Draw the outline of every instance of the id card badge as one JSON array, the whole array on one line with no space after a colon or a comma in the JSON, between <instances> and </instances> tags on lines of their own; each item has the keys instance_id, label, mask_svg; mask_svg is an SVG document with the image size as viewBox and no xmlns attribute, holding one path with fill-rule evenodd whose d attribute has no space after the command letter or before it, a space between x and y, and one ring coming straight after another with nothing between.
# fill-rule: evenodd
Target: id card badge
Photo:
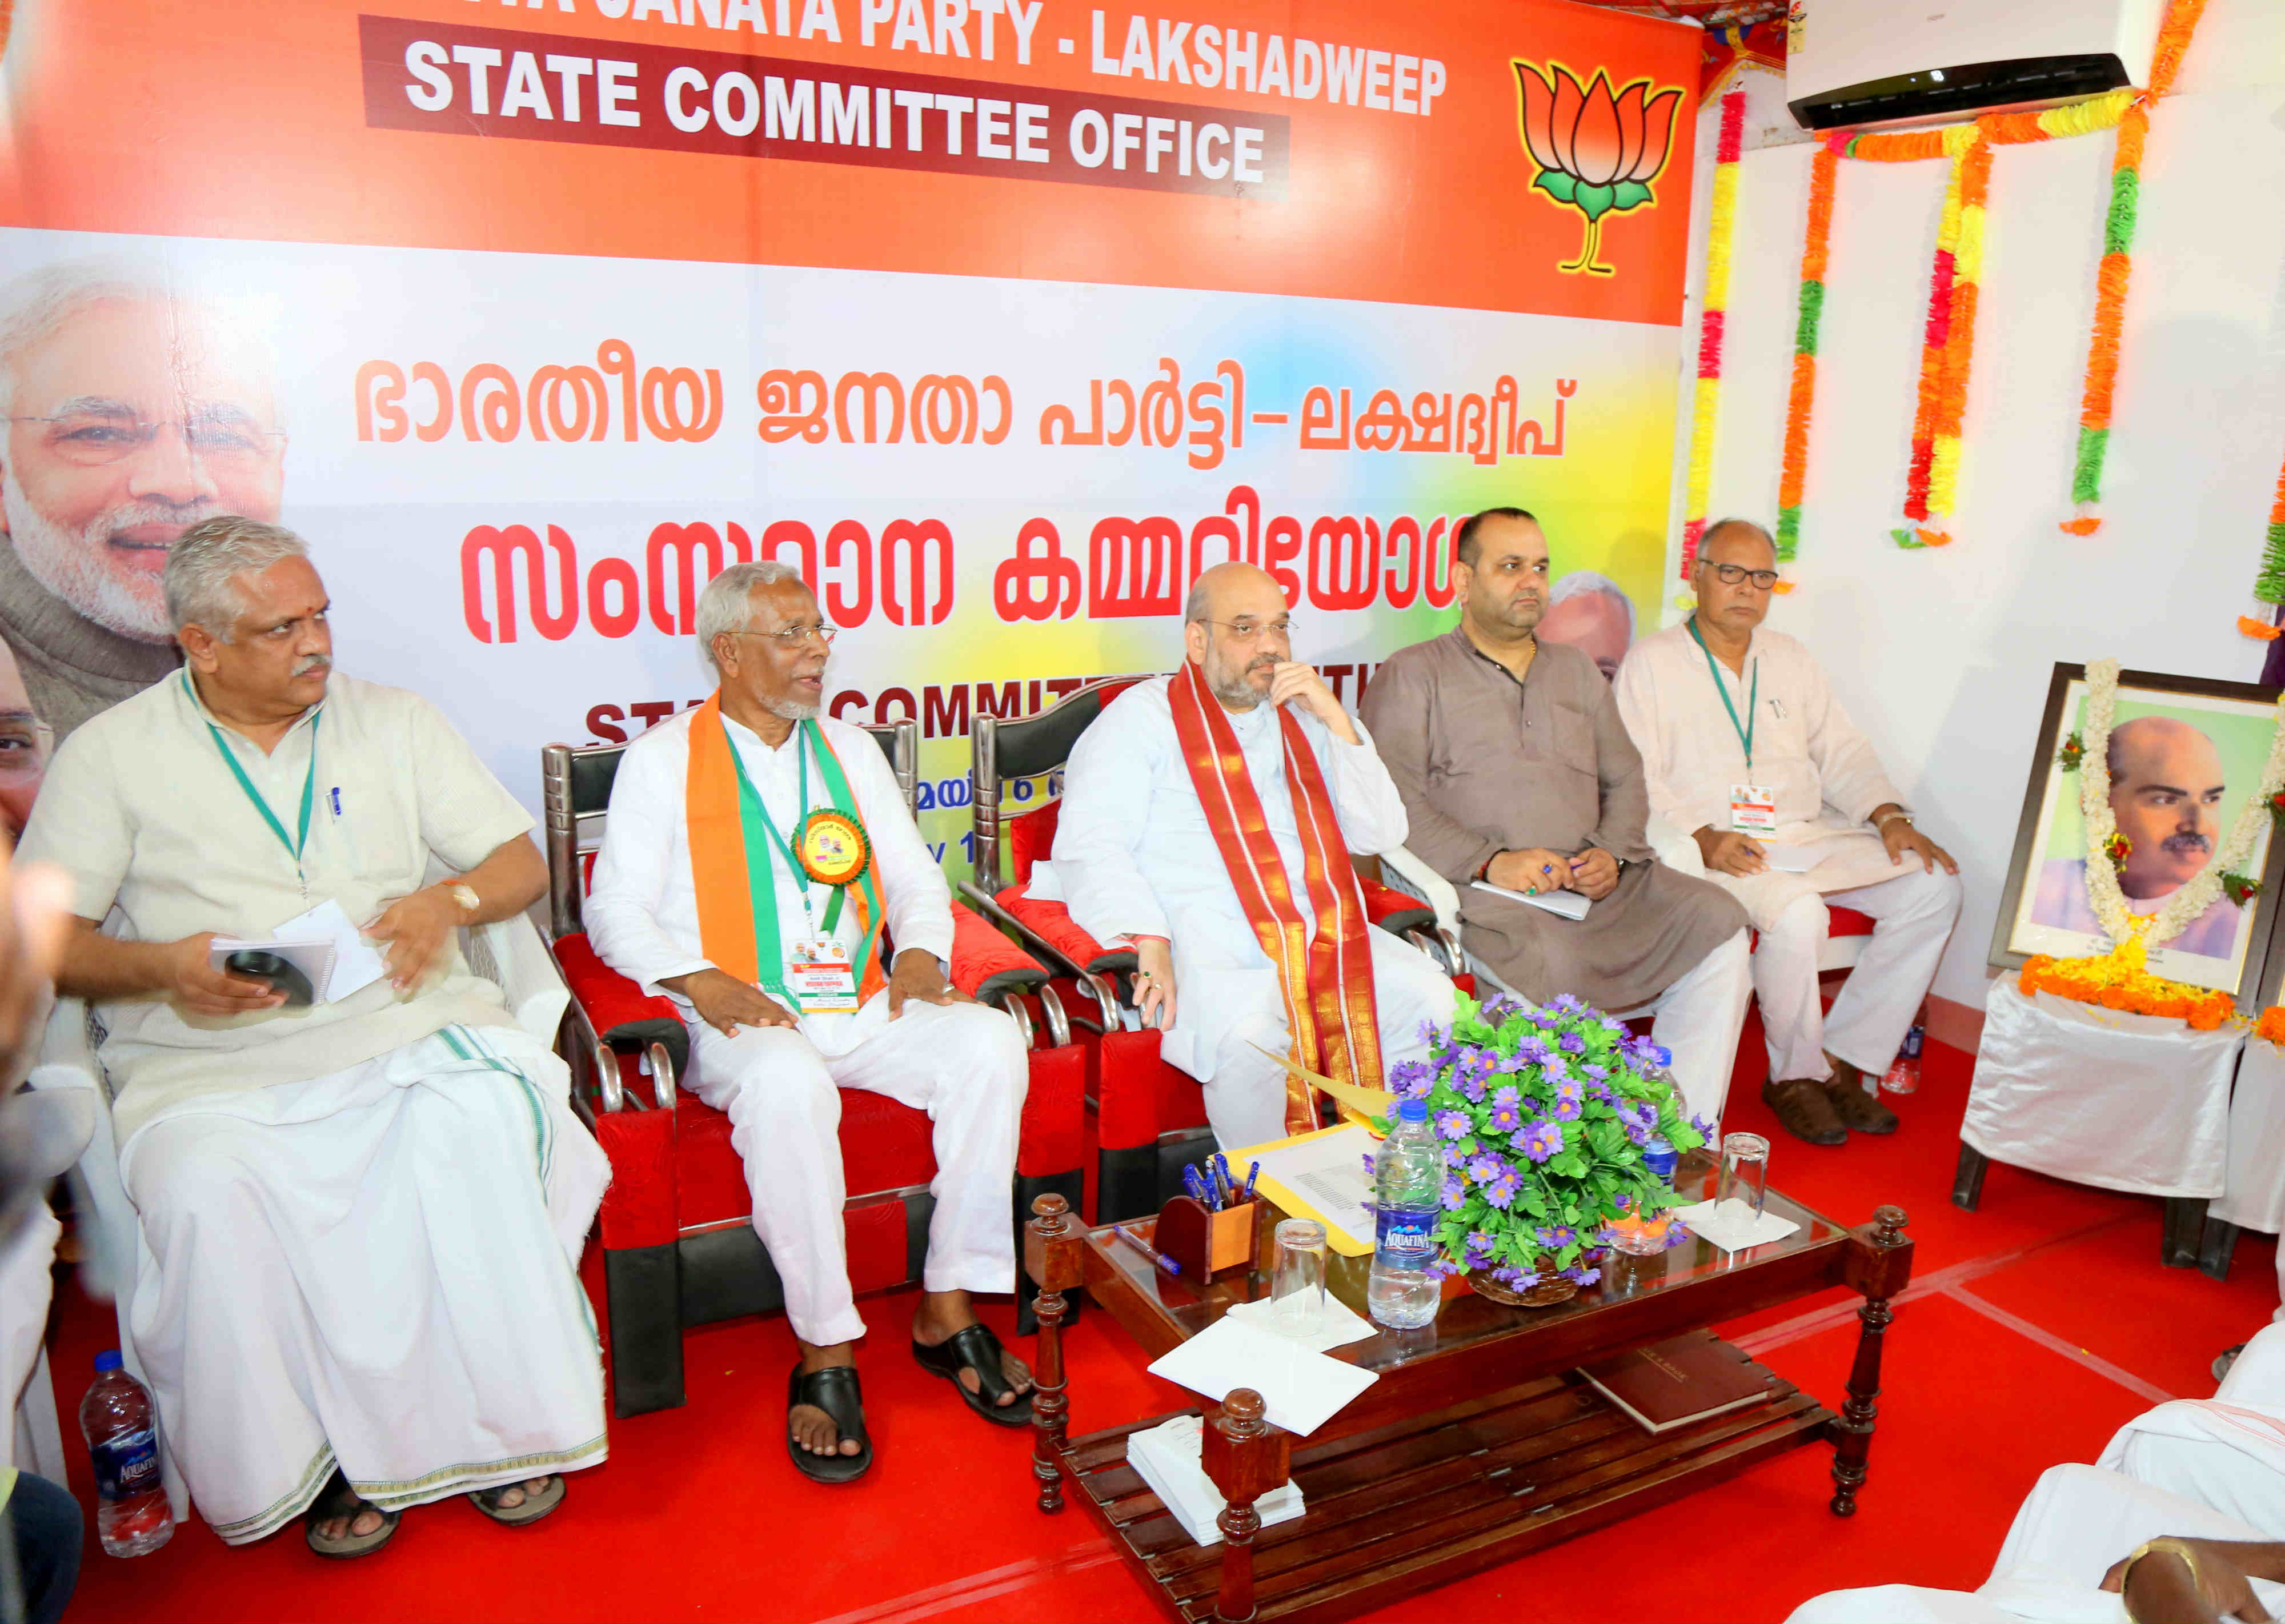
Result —
<instances>
[{"instance_id":1,"label":"id card badge","mask_svg":"<svg viewBox=\"0 0 2285 1624\"><path fill-rule=\"evenodd\" d=\"M1775 793L1772 788L1748 784L1732 784L1730 793L1731 828L1732 831L1750 835L1774 835L1777 826Z\"/></svg>"},{"instance_id":2,"label":"id card badge","mask_svg":"<svg viewBox=\"0 0 2285 1624\"><path fill-rule=\"evenodd\" d=\"M832 938L798 939L789 945L786 966L786 987L800 1002L804 1015L854 1012L860 1008L855 974L845 948Z\"/></svg>"}]
</instances>

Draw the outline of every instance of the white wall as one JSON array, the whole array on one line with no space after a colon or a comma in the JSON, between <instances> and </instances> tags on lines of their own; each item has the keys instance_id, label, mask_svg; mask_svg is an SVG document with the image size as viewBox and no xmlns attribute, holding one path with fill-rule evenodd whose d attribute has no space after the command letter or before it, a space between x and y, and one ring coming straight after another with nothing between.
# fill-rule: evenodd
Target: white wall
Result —
<instances>
[{"instance_id":1,"label":"white wall","mask_svg":"<svg viewBox=\"0 0 2285 1624\"><path fill-rule=\"evenodd\" d=\"M2239 680L2258 678L2265 647L2234 630L2240 613L2263 613L2250 595L2285 440L2285 8L2273 0L2211 0L2179 86L2152 118L2100 532L2086 539L2062 533L2114 138L2105 134L1996 153L1954 545L1914 553L1896 548L1934 235L1945 178L1943 162L1841 164L1800 554L1770 622L1812 646L1928 831L1960 858L1968 903L1934 991L1980 1008L1988 977L1985 958L2053 663L2116 656L2130 667ZM1723 404L1709 512L1774 522L1810 148L1800 143L1748 150L1741 166ZM1779 81L1758 75L1748 131L1786 121ZM1689 428L1685 405L1676 482L1675 564ZM1710 175L1715 106L1701 115L1700 153ZM1702 264L1705 197L1700 187L1696 258Z\"/></svg>"}]
</instances>

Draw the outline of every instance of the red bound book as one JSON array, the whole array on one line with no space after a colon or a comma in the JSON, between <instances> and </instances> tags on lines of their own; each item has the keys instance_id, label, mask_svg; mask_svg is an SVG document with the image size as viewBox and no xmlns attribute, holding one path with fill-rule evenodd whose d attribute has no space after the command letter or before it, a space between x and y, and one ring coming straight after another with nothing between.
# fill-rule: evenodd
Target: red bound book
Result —
<instances>
[{"instance_id":1,"label":"red bound book","mask_svg":"<svg viewBox=\"0 0 2285 1624\"><path fill-rule=\"evenodd\" d=\"M1579 1369L1579 1374L1620 1409L1653 1434L1768 1400L1772 1375L1759 1365L1741 1359L1735 1349L1701 1331L1640 1348Z\"/></svg>"}]
</instances>

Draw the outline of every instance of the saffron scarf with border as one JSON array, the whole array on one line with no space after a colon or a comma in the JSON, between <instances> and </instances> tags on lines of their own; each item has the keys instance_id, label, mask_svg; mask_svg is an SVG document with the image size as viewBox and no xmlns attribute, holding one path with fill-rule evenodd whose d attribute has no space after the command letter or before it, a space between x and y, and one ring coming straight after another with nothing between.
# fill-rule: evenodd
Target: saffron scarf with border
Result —
<instances>
[{"instance_id":1,"label":"saffron scarf with border","mask_svg":"<svg viewBox=\"0 0 2285 1624\"><path fill-rule=\"evenodd\" d=\"M692 715L686 790L686 818L703 951L715 965L798 1012L801 1005L784 985L784 953L777 921L771 838L758 818L749 820L742 812L741 773L725 725L718 690ZM854 957L860 1005L886 984L876 943L882 910L876 876L870 863L857 881L842 889L853 912L861 943ZM815 750L830 804L861 822L844 771L822 728L813 720L797 724L797 735ZM767 921L776 939L760 943L758 921Z\"/></svg>"},{"instance_id":2,"label":"saffron scarf with border","mask_svg":"<svg viewBox=\"0 0 2285 1624\"><path fill-rule=\"evenodd\" d=\"M1197 665L1187 662L1168 685L1174 723L1186 765L1243 911L1276 972L1297 1063L1342 1082L1376 1090L1383 1084L1367 914L1320 765L1297 718L1284 706L1276 707L1287 784L1304 853L1304 896L1297 898L1233 728ZM1315 1089L1288 1074L1285 1120L1289 1133L1312 1132L1319 1126Z\"/></svg>"}]
</instances>

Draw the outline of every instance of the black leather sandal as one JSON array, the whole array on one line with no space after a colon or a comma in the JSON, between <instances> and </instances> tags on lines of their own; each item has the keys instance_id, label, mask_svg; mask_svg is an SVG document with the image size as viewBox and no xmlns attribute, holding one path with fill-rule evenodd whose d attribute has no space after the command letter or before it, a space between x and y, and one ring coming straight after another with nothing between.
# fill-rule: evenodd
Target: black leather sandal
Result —
<instances>
[{"instance_id":1,"label":"black leather sandal","mask_svg":"<svg viewBox=\"0 0 2285 1624\"><path fill-rule=\"evenodd\" d=\"M970 1408L995 1424L1011 1427L1029 1426L1033 1417L1033 1396L1027 1391L1005 1406L996 1402L1001 1395L1015 1391L1004 1376L1002 1346L994 1333L979 1322L962 1330L934 1348L914 1340L913 1355L923 1369L951 1381ZM979 1390L972 1393L958 1377L962 1369L973 1369L978 1377Z\"/></svg>"},{"instance_id":2,"label":"black leather sandal","mask_svg":"<svg viewBox=\"0 0 2285 1624\"><path fill-rule=\"evenodd\" d=\"M554 1511L565 1498L569 1487L561 1474L548 1474L544 1487L535 1493L525 1487L524 1479L469 1493L467 1498L483 1514L502 1526L519 1527L530 1526ZM523 1488L524 1499L516 1508L503 1508L499 1500L511 1488Z\"/></svg>"},{"instance_id":3,"label":"black leather sandal","mask_svg":"<svg viewBox=\"0 0 2285 1624\"><path fill-rule=\"evenodd\" d=\"M403 1514L381 1510L357 1495L338 1467L304 1513L305 1541L313 1554L331 1559L349 1559L375 1554L393 1538ZM346 1532L337 1536L323 1536L318 1527L321 1522L339 1518L350 1523L365 1510L379 1510L383 1519L381 1526L363 1535Z\"/></svg>"},{"instance_id":4,"label":"black leather sandal","mask_svg":"<svg viewBox=\"0 0 2285 1624\"><path fill-rule=\"evenodd\" d=\"M793 1463L805 1476L821 1484L849 1483L865 1473L873 1463L874 1452L865 1429L859 1374L853 1366L832 1367L805 1374L797 1360L789 1377L787 1447ZM841 1440L855 1439L861 1446L857 1455L816 1455L796 1442L790 1425L790 1409L805 1404L821 1410L834 1422Z\"/></svg>"}]
</instances>

